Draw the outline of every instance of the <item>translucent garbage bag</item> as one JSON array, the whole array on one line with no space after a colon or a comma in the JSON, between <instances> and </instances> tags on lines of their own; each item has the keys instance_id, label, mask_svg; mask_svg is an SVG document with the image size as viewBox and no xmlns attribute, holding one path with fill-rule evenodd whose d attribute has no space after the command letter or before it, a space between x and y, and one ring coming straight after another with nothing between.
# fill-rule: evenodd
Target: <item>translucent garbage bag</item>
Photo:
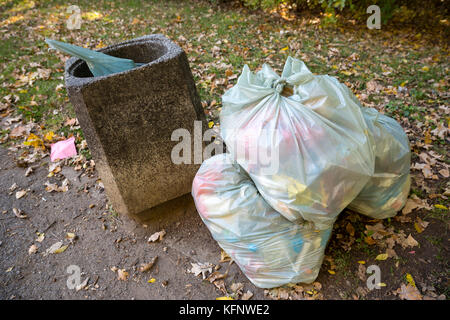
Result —
<instances>
[{"instance_id":1,"label":"translucent garbage bag","mask_svg":"<svg viewBox=\"0 0 450 320\"><path fill-rule=\"evenodd\" d=\"M345 90L336 79L325 75L317 77L311 73L302 61L289 57L286 62L281 77L266 64L255 75L246 65L235 86L230 89L222 96L223 106L220 117L221 125L221 135L233 157L249 175L264 199L277 211L294 223L312 222L317 229L326 230L331 227L337 216L361 191L374 172L374 162L373 141L359 105L349 97ZM281 94L284 89L291 89L293 94L287 97Z\"/></svg>"},{"instance_id":2,"label":"translucent garbage bag","mask_svg":"<svg viewBox=\"0 0 450 320\"><path fill-rule=\"evenodd\" d=\"M395 216L396 214L406 203L410 188L410 160L411 156L409 142L408 138L403 129L395 120L378 112L376 109L363 107L357 98L345 84L339 83L335 80L336 85L341 86L342 93L352 100L361 110L373 142L372 146L375 159L375 166L373 174L363 189L354 200L350 203L348 207L355 211L373 218L382 219ZM311 90L308 83L298 85L296 89L297 95L291 96L307 106L314 106L314 111L326 117L329 117L329 110L322 105L314 105L320 94ZM337 121L337 115L332 115L333 120Z\"/></svg>"},{"instance_id":3,"label":"translucent garbage bag","mask_svg":"<svg viewBox=\"0 0 450 320\"><path fill-rule=\"evenodd\" d=\"M350 203L349 208L353 210L376 219L382 219L395 216L398 211L404 206L407 200L410 189L410 168L411 156L409 142L408 138L401 126L393 119L380 113L372 108L366 108L362 107L363 114L370 131L374 138L375 142L375 172L358 196Z\"/></svg>"},{"instance_id":4,"label":"translucent garbage bag","mask_svg":"<svg viewBox=\"0 0 450 320\"><path fill-rule=\"evenodd\" d=\"M311 222L292 223L272 208L268 204L259 193L249 176L228 154L219 154L204 161L196 175L193 182L192 193L198 212L214 238L222 249L233 259L252 283L259 287L270 288L290 283L296 283L300 282L309 283L313 282L317 276L322 262L325 248L331 234L332 226L322 230L316 230Z\"/></svg>"},{"instance_id":5,"label":"translucent garbage bag","mask_svg":"<svg viewBox=\"0 0 450 320\"><path fill-rule=\"evenodd\" d=\"M119 58L97 51L96 51L55 40L49 39L45 39L46 42L51 48L59 50L76 57L80 58L86 62L94 77L107 75L129 70L144 64L141 63L136 63L130 59Z\"/></svg>"}]
</instances>

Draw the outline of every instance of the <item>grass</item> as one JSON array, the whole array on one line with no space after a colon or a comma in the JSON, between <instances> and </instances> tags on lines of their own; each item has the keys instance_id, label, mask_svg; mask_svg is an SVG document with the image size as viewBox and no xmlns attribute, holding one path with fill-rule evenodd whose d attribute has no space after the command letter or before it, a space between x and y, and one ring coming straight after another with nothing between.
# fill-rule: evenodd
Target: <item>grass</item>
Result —
<instances>
[{"instance_id":1,"label":"grass","mask_svg":"<svg viewBox=\"0 0 450 320\"><path fill-rule=\"evenodd\" d=\"M408 132L413 152L413 162L419 162L418 154L432 150L443 157L442 162L450 165L448 142L436 136L426 143L431 147L424 148L424 132L431 131L441 124L448 125L450 118L441 107L449 105L448 56L446 41L432 34L420 38L406 30L367 30L365 26L331 25L327 27L306 17L288 22L260 12L255 13L243 8L214 6L208 1L142 1L132 0L95 2L84 0L76 1L84 18L80 30L68 30L66 26L68 2L64 1L34 1L36 6L30 7L29 1L0 0L0 78L3 84L0 88L0 97L11 113L0 114L2 118L16 114L23 115L23 123L31 121L39 125L39 136L53 130L57 135L66 137L71 134L78 136L77 144L84 138L81 129L64 125L66 120L76 117L63 86L64 55L49 50L43 39L48 37L91 48L97 48L147 34L162 33L180 45L187 54L196 84L208 121L218 122L222 95L237 79L227 79L227 74L239 75L245 63L254 71L266 62L279 72L288 55L304 60L313 73L335 76L358 95L363 103L397 119ZM412 193L423 199L434 193L440 194L445 191L446 181L439 175L440 181L417 179L413 177ZM353 225L357 236L355 247L365 255L364 260L375 259L379 248L365 244L365 223L357 221ZM356 277L347 270L352 263L351 254L341 249L333 252L337 270L346 277ZM438 219L448 224L448 210L432 209L421 219ZM0 143L9 146L22 141L6 139L10 128L0 128ZM20 79L48 69L49 78L37 76L29 82ZM367 84L375 80L382 88L378 91L370 91ZM442 239L430 235L427 240L441 247ZM440 203L447 206L441 198L429 198L430 204ZM87 160L91 159L89 148L81 151ZM113 218L118 214L110 209L107 216ZM404 266L408 261L400 256L398 262ZM4 97L17 97L18 101L9 102ZM413 175L421 177L420 171L412 171ZM397 271L390 265L390 273ZM421 185L426 183L431 192ZM436 173L440 167L433 167ZM445 259L440 253L438 259Z\"/></svg>"},{"instance_id":2,"label":"grass","mask_svg":"<svg viewBox=\"0 0 450 320\"><path fill-rule=\"evenodd\" d=\"M80 30L70 31L65 26L67 4L62 1L37 2L34 8L28 9L27 1L2 1L2 19L24 14L27 24L20 21L7 26L9 31L16 32L19 36L1 40L0 52L4 61L1 75L6 83L15 83L17 75L17 67L36 62L52 70L51 80L37 81L23 94L19 94L22 108L16 110L28 119L56 129L61 122L61 115L54 115L51 110L64 109L67 116L74 116L73 111L65 99L66 91L55 92L56 86L61 83L63 64L52 52L47 52L44 37L52 37L85 46L95 47L97 43L109 44L149 33L163 33L176 41L181 36L189 40L190 48L184 48L195 63L191 63L201 98L205 101L218 101L227 87L221 86L211 90L211 81L206 78L224 79L224 67L217 67L219 61L229 66L233 72L238 73L246 63L252 68L260 67L263 62L271 62L278 70L288 55L307 57L309 66L317 73L326 73L356 84L355 90L363 90L366 82L389 69L393 74L386 77L386 83L395 86L407 82L408 86L414 86L410 93L413 104L406 103L401 99L390 99L387 104L377 95L368 98L389 114L394 114L420 121L426 112L430 79L440 80L445 76L443 53L438 47L416 48L413 42L399 38L399 43L404 45L406 50L384 53L389 44L383 34L379 34L379 39L363 42L365 35L354 30L348 31L355 38L350 42L345 34L340 34L337 28L324 28L310 25L298 33L295 22L288 23L240 10L229 10L211 6L209 2L150 1L145 3L138 1L101 1L95 4L88 1L79 1L78 5L85 17ZM349 74L342 73L342 62L356 52L360 54L360 60L348 64L345 68L352 70ZM427 73L420 71L424 64L423 60L430 56L437 57ZM329 49L338 45L340 52L338 57L328 56ZM20 90L1 87L0 94L6 95ZM219 56L212 54L214 45L222 48ZM37 25L43 28L34 28L30 37L27 25ZM91 12L98 12L100 17L89 20ZM288 36L280 36L279 30L289 30ZM38 100L37 105L29 106L33 98ZM37 68L26 68L26 72L33 72ZM135 17L139 22L133 24Z\"/></svg>"}]
</instances>

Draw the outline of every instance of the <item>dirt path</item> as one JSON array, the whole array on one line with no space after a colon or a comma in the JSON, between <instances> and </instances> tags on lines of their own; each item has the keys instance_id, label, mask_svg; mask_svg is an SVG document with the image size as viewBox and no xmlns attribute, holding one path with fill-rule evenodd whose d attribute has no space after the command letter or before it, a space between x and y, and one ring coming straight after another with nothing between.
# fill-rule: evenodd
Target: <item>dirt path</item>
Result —
<instances>
[{"instance_id":1,"label":"dirt path","mask_svg":"<svg viewBox=\"0 0 450 320\"><path fill-rule=\"evenodd\" d=\"M224 295L211 284L186 271L191 268L190 262L210 262L217 265L220 258L220 250L203 225L192 205L186 209L179 222L162 220L158 223L164 226L167 234L161 242L150 244L146 241L156 228L138 226L127 218L118 218L106 209L107 199L103 190L96 182L97 178L95 174L90 177L81 175L71 167L64 167L60 173L51 178L46 178L48 157L43 159L41 165L29 176L25 177L26 169L17 167L12 157L5 148L0 148L1 167L0 174L0 197L1 209L4 213L0 215L0 299L178 299L212 299ZM66 269L71 265L79 266L82 272L81 281L89 277L88 289L78 291L69 289L66 283L69 276ZM256 297L263 298L263 292L248 283L235 265L231 265L227 282L246 282L246 287L254 292ZM69 190L65 192L47 192L43 183L47 181L61 183L64 177L69 179ZM59 241L68 246L63 253L43 255L50 246ZM146 263L159 256L151 271L143 273L138 270L141 263ZM114 267L125 270L130 274L126 281L118 280L118 271L111 271ZM19 208L27 215L27 219L19 219L13 213L12 208ZM22 189L27 190L27 195L17 200L14 193ZM72 241L66 239L67 233L74 233L78 239ZM37 248L37 253L29 254L29 249L34 244ZM44 241L38 242L38 233L45 233ZM13 193L8 189L15 183L19 186ZM155 283L146 282L155 277ZM224 268L229 264L223 263Z\"/></svg>"},{"instance_id":2,"label":"dirt path","mask_svg":"<svg viewBox=\"0 0 450 320\"><path fill-rule=\"evenodd\" d=\"M446 267L448 260L448 236L446 228L439 220L432 220L424 235L415 236L421 245L414 250L406 249L396 249L399 260L375 261L372 253L355 244L346 254L342 248L348 239L344 235L347 221L352 221L355 226L364 225L366 219L352 214L341 214L327 250L327 255L316 283L312 286L303 286L304 293L300 296L293 288L282 288L266 292L253 286L245 277L235 264L219 263L221 251L201 221L189 196L179 200L183 204L180 213L168 213L148 222L147 226L139 225L125 217L120 218L108 209L105 192L98 183L95 171L89 176L67 166L54 176L48 179L48 157L43 159L31 175L25 176L26 169L17 167L13 156L4 148L0 148L0 200L2 213L0 217L0 299L211 299L233 293L233 283L244 283L243 293L249 290L254 294L253 299L273 298L350 299L394 299L399 297L393 293L404 281L401 275L412 273L421 293L436 298L447 290ZM387 287L369 292L359 274L359 260L367 260L366 266L375 263L380 266L383 281ZM188 272L192 263L202 263L207 262L221 266L217 273L224 274L229 266L228 276L224 280L211 283ZM67 268L73 264L81 269L81 282L89 278L86 286L82 290L68 289L67 282L70 276ZM60 185L66 177L69 182L69 190L65 192L47 192L43 183L47 181ZM161 242L147 243L148 236L163 228L167 233ZM46 250L59 241L68 246L63 252L46 254ZM144 273L138 270L141 264L150 262L157 255L157 261L150 271ZM21 209L27 218L21 219L14 215L13 208ZM26 195L17 200L15 194L21 190L27 190ZM75 240L67 239L67 233L77 235ZM37 252L29 254L29 249L34 245ZM18 186L13 192L9 190L14 183ZM127 274L126 280L118 280ZM147 282L154 277L154 283ZM407 229L406 234L414 231Z\"/></svg>"}]
</instances>

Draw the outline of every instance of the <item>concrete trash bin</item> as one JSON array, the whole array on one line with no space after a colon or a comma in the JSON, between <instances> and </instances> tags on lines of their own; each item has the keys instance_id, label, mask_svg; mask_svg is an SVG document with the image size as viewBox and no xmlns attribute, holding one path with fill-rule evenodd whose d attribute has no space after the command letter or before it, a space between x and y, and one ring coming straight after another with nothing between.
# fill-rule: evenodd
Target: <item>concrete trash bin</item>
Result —
<instances>
[{"instance_id":1,"label":"concrete trash bin","mask_svg":"<svg viewBox=\"0 0 450 320\"><path fill-rule=\"evenodd\" d=\"M206 129L206 121L186 55L180 47L162 35L148 35L104 48L100 51L113 56L132 59L136 62L146 64L134 69L106 76L93 77L84 61L76 58L68 59L65 68L65 80L68 93L106 191L116 211L135 217L141 212L162 203L190 192L193 179L200 165L193 164L174 164L171 159L171 150L178 141L171 141L171 135L174 130L182 127L194 133L194 121L199 120L203 122L202 127Z\"/></svg>"}]
</instances>

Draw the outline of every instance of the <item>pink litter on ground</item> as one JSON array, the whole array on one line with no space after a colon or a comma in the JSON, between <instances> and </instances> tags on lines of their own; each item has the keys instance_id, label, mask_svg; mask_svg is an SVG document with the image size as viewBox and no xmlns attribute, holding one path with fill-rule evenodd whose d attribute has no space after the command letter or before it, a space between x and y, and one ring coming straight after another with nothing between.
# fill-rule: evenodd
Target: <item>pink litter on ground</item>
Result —
<instances>
[{"instance_id":1,"label":"pink litter on ground","mask_svg":"<svg viewBox=\"0 0 450 320\"><path fill-rule=\"evenodd\" d=\"M55 161L59 159L63 159L71 157L77 155L77 151L74 143L75 139L74 137L69 138L69 139L57 142L57 143L51 145L51 153L50 157L51 161Z\"/></svg>"}]
</instances>

